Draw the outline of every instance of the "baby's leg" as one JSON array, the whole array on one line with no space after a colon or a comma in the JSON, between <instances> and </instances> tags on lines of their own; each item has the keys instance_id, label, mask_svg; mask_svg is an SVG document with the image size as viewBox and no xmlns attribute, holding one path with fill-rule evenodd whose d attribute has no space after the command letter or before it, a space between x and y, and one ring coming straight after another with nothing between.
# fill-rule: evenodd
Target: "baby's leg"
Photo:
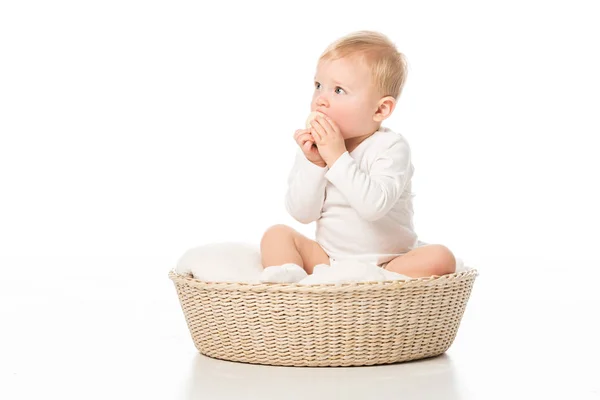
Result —
<instances>
[{"instance_id":1,"label":"baby's leg","mask_svg":"<svg viewBox=\"0 0 600 400\"><path fill-rule=\"evenodd\" d=\"M454 273L456 269L456 260L452 252L444 246L431 244L419 247L412 250L403 255L396 258L389 262L385 268L387 270L415 278L435 275L439 276L447 274Z\"/></svg>"},{"instance_id":2,"label":"baby's leg","mask_svg":"<svg viewBox=\"0 0 600 400\"><path fill-rule=\"evenodd\" d=\"M321 264L325 264L329 265L329 257L318 243L310 239L291 228L285 225L276 225L269 228L264 234L260 244L262 261L263 267L284 265L282 264L293 263L303 267L308 274L312 273L314 266Z\"/></svg>"}]
</instances>

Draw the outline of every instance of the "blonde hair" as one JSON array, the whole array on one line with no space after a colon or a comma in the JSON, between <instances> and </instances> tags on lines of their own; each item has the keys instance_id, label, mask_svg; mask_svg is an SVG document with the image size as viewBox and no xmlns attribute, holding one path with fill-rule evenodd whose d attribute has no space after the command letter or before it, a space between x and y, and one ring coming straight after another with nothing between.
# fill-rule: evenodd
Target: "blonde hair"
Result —
<instances>
[{"instance_id":1,"label":"blonde hair","mask_svg":"<svg viewBox=\"0 0 600 400\"><path fill-rule=\"evenodd\" d=\"M371 70L373 80L382 96L391 96L397 99L400 95L405 83L407 74L407 63L406 58L386 36L378 32L370 31L358 31L349 34L337 40L328 46L319 59L319 62L324 61L328 61L348 57L359 57Z\"/></svg>"}]
</instances>

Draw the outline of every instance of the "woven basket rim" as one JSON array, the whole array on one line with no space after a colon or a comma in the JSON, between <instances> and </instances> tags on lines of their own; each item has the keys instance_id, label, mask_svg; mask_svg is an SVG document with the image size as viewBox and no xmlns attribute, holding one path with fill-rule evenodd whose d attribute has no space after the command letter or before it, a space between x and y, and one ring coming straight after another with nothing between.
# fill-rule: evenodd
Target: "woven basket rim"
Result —
<instances>
[{"instance_id":1,"label":"woven basket rim","mask_svg":"<svg viewBox=\"0 0 600 400\"><path fill-rule=\"evenodd\" d=\"M184 284L194 287L209 290L250 291L279 291L318 292L329 291L372 290L376 288L387 289L397 289L401 287L412 287L445 285L459 281L475 279L479 274L476 268L469 267L466 270L445 275L403 280L370 281L366 282L336 283L329 283L308 285L304 285L296 283L260 283L238 282L212 282L204 281L194 278L190 275L183 275L176 272L175 268L171 269L168 274L169 278L175 283Z\"/></svg>"}]
</instances>

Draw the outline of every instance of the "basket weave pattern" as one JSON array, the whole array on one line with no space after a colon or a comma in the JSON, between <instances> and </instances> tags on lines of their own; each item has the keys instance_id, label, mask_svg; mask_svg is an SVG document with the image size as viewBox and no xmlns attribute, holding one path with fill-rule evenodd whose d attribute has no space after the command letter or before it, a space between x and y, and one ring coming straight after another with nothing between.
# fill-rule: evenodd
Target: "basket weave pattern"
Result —
<instances>
[{"instance_id":1,"label":"basket weave pattern","mask_svg":"<svg viewBox=\"0 0 600 400\"><path fill-rule=\"evenodd\" d=\"M478 271L473 270L437 277L400 281L319 285L216 283L204 282L170 271L169 278L174 282L193 341L200 353L214 358L251 363L288 366L351 366L385 364L436 356L445 352L454 340Z\"/></svg>"}]
</instances>

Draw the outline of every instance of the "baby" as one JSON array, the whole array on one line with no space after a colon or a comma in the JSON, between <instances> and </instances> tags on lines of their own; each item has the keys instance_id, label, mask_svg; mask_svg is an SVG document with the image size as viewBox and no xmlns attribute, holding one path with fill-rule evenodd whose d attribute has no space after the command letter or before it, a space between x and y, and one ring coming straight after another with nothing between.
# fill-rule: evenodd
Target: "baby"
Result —
<instances>
[{"instance_id":1,"label":"baby","mask_svg":"<svg viewBox=\"0 0 600 400\"><path fill-rule=\"evenodd\" d=\"M347 259L371 263L393 272L416 278L454 273L456 265L455 257L447 247L435 244L420 245L414 229L411 184L413 172L409 145L403 136L381 126L383 121L392 115L406 79L406 60L386 36L376 32L362 31L345 36L331 44L320 57L317 65L310 116L306 129L297 130L293 136L299 148L288 182L288 189L285 202L287 211L299 222L306 224L316 221L316 242L285 225L276 225L266 231L260 243L263 268L295 264L311 275L315 266L322 264L329 265Z\"/></svg>"}]
</instances>

